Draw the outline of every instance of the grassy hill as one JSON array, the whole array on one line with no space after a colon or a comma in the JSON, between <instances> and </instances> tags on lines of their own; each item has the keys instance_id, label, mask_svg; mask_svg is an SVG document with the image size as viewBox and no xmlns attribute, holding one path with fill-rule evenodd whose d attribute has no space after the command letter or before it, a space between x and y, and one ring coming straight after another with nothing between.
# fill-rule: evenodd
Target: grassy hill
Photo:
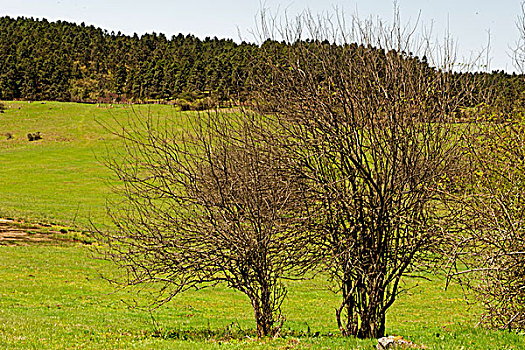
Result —
<instances>
[{"instance_id":1,"label":"grassy hill","mask_svg":"<svg viewBox=\"0 0 525 350\"><path fill-rule=\"evenodd\" d=\"M340 338L335 321L335 309L339 298L327 290L323 278L299 282L288 282L289 294L283 309L287 319L280 339L254 339L254 322L248 299L241 294L222 287L188 292L152 313L127 307L136 299L144 306L148 300L144 294L139 297L131 291L115 291L101 275L110 277L118 272L107 262L91 259L92 253L88 246L68 243L47 244L0 246L0 349L70 349L74 348L105 349L219 349L375 349L375 342ZM87 228L90 220L100 222L104 220L105 200L111 193L107 186L112 176L97 158L104 157L108 150L118 148L118 140L100 124L114 126L117 121L125 121L131 113L155 114L164 117L180 118L171 107L157 105L132 107L117 105L113 107L64 103L8 102L6 111L0 117L0 217L14 217L40 222L51 222ZM431 281L406 279L403 292L388 314L387 334L397 334L433 349L519 349L525 347L525 335L476 328L478 307L465 303L460 286L453 286L446 290L444 281L434 276ZM42 140L28 142L27 133L41 132Z\"/></svg>"},{"instance_id":2,"label":"grassy hill","mask_svg":"<svg viewBox=\"0 0 525 350\"><path fill-rule=\"evenodd\" d=\"M103 105L48 102L8 102L6 111L0 115L0 195L0 217L11 217L28 219L34 221L56 222L67 225L87 226L90 219L103 220L105 201L110 192L107 183L110 179L110 172L101 164L101 159L106 156L108 150L118 146L115 142L115 138L104 126L114 126L116 121L124 121L133 113L150 113L165 116L174 115L174 110L171 106L155 105L131 107L127 105ZM40 132L42 140L30 142L26 134ZM13 136L8 139L7 133Z\"/></svg>"}]
</instances>

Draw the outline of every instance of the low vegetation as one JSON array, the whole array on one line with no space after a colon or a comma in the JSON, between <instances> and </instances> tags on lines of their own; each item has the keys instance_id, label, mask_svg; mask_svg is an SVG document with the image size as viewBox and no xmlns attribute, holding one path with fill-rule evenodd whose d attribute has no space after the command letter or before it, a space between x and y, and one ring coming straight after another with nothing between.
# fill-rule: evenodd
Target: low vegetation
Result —
<instances>
[{"instance_id":1,"label":"low vegetation","mask_svg":"<svg viewBox=\"0 0 525 350\"><path fill-rule=\"evenodd\" d=\"M136 302L145 307L149 305L146 292L139 299L133 291L117 291L100 275L117 277L118 271L110 264L92 258L89 246L62 242L1 246L0 321L0 347L9 349L60 348L64 346L95 348L124 348L134 346L138 348L269 348L373 348L374 342L342 338L334 318L334 311L340 299L327 289L326 281L322 278L297 282L284 282L289 292L281 308L286 319L279 338L256 340L253 312L248 299L242 294L222 287L184 293L176 297L173 301L153 311L154 323L148 311L127 308ZM17 178L19 169L37 167L46 181L33 181L31 187L19 187L24 198L32 198L35 208L13 197L11 201L4 200L11 191L12 182L1 182L2 212L9 211L19 217L28 216L35 222L49 221L66 224L53 231L58 231L74 221L76 226L87 226L90 219L96 222L104 216L104 198L107 194L106 185L101 177L95 185L91 181L92 174L110 174L96 159L94 153L104 152L106 143L116 144L110 135L96 120L111 121L116 115L126 121L129 110L63 103L33 103L7 102L3 122L15 135L14 141L1 140L1 156L3 160L18 155L16 169L0 168L4 179ZM480 306L466 304L460 287L454 284L445 291L445 281L433 276L431 281L420 279L405 279L401 286L401 295L387 314L386 334L401 334L415 343L438 349L484 349L519 348L524 346L523 336L516 333L486 330L475 326L479 320ZM40 159L36 156L49 152L57 156L67 151L75 157L84 154L77 166L92 166L90 172L66 171L73 158ZM30 128L54 135L35 144L27 142L25 134ZM60 183L64 190L47 191L47 181L58 187L52 175L61 167L65 168ZM72 198L84 200L81 205L64 205ZM56 139L71 138L57 150ZM169 113L171 109L159 106L152 111ZM57 191L64 197L63 201L55 200ZM89 145L94 152L88 152L84 148ZM65 195L74 190L74 195Z\"/></svg>"}]
</instances>

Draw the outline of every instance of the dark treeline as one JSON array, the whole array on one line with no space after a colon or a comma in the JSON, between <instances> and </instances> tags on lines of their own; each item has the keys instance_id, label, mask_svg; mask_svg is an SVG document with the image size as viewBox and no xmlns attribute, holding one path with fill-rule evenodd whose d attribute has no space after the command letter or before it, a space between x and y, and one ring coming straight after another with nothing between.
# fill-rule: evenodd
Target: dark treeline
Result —
<instances>
[{"instance_id":1,"label":"dark treeline","mask_svg":"<svg viewBox=\"0 0 525 350\"><path fill-rule=\"evenodd\" d=\"M191 35L180 34L169 39L163 34L150 34L129 36L104 30L83 24L78 25L62 21L54 22L29 18L17 18L1 17L0 22L0 99L20 99L74 101L94 101L101 98L116 97L135 100L183 98L190 99L205 95L212 94L220 100L228 96L239 96L245 79L248 54L256 45L246 43L238 44L228 39L207 38L203 40Z\"/></svg>"},{"instance_id":2,"label":"dark treeline","mask_svg":"<svg viewBox=\"0 0 525 350\"><path fill-rule=\"evenodd\" d=\"M236 44L232 39L206 38L202 40L192 35L179 35L168 38L163 34L125 35L82 24L78 25L64 21L50 22L44 19L0 17L0 100L20 99L89 102L102 101L106 102L123 101L144 102L150 100L176 101L179 105L210 99L214 101L242 101L247 97L249 72L257 71L258 60L277 59L290 47L277 42L266 42L262 47L249 43ZM495 71L491 73L478 73L458 74L465 82L465 75L485 81L481 86L490 85L493 92L490 104L500 112L505 113L525 107L525 83L522 75ZM474 94L468 97L472 107L487 99ZM420 63L426 65L426 58L421 58ZM482 88L481 95L487 91ZM429 67L429 75L433 70Z\"/></svg>"},{"instance_id":3,"label":"dark treeline","mask_svg":"<svg viewBox=\"0 0 525 350\"><path fill-rule=\"evenodd\" d=\"M525 79L524 75L514 73L510 74L500 70L489 73L477 73L482 75L487 82L487 85L492 87L493 94L489 99L490 103L497 112L502 116L514 112L521 111L525 111Z\"/></svg>"}]
</instances>

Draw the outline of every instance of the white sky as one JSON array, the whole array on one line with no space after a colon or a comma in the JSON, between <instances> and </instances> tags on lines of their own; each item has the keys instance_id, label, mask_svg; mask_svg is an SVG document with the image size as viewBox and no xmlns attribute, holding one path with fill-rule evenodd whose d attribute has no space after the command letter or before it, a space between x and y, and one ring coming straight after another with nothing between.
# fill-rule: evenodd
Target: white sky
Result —
<instances>
[{"instance_id":1,"label":"white sky","mask_svg":"<svg viewBox=\"0 0 525 350\"><path fill-rule=\"evenodd\" d=\"M251 40L249 32L255 25L257 12L262 8L267 8L272 12L285 10L291 15L308 8L312 13L332 12L335 6L350 15L358 11L359 17L378 16L388 21L392 18L393 0L265 0L150 0L146 1L130 0L0 0L0 16L46 18L53 21L60 19L78 23L84 22L111 31L120 31L127 34L151 32L164 33L169 37L178 33L193 34L202 38L206 36L224 38L231 38L238 41L240 30L245 40ZM446 27L457 41L459 56L467 58L485 47L490 33L490 69L503 69L510 72L514 70L511 55L511 49L519 38L515 23L521 8L519 0L398 0L402 19L414 21L421 12L420 22L427 25L433 20L434 33L443 37Z\"/></svg>"}]
</instances>

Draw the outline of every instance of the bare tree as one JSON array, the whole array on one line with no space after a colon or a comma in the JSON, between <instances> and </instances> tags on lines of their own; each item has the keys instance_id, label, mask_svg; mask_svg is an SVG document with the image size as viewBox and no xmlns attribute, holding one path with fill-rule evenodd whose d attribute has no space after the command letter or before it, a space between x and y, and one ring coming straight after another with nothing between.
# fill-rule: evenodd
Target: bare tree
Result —
<instances>
[{"instance_id":1,"label":"bare tree","mask_svg":"<svg viewBox=\"0 0 525 350\"><path fill-rule=\"evenodd\" d=\"M525 201L523 197L525 178L525 124L520 109L515 107L502 113L495 113L490 105L482 110L474 110L479 119L466 130L463 144L466 148L464 165L465 171L458 187L457 206L461 206L464 214L458 225L462 228L462 234L455 236L456 242L454 253L451 259L454 263L449 276L465 284L484 307L481 323L494 328L525 329L525 230ZM521 12L516 22L520 38L513 53L517 70L523 71L525 58L525 2L521 2ZM498 92L495 88L485 85L487 101L493 102Z\"/></svg>"},{"instance_id":2,"label":"bare tree","mask_svg":"<svg viewBox=\"0 0 525 350\"><path fill-rule=\"evenodd\" d=\"M125 285L153 284L160 290L158 302L165 302L189 288L204 288L221 282L247 295L253 307L258 337L271 335L278 331L281 318L281 306L286 294L282 279L300 277L308 265L308 225L310 217L305 203L309 203L303 180L287 171L281 150L275 146L271 133L260 132L265 120L259 115L249 112L226 114L210 112L208 113L182 115L174 122L161 123L158 119L139 116L116 133L125 143L125 151L120 157L112 157L107 163L123 185L119 191L123 199L121 203L112 203L108 208L116 229L101 232L105 256L127 270L126 280L119 281Z\"/></svg>"},{"instance_id":3,"label":"bare tree","mask_svg":"<svg viewBox=\"0 0 525 350\"><path fill-rule=\"evenodd\" d=\"M398 295L402 276L419 272L432 265L446 236L441 227L454 212L441 195L448 185L447 174L454 172L459 149L457 132L450 118L463 102L456 89L461 86L451 73L451 54L445 50L442 69L432 68L427 62L431 57L417 57L411 51L413 42L411 30L403 29L397 21L389 28L381 22L364 21L354 18L349 30L341 20L318 19L306 14L281 30L288 44L268 41L262 45L268 55L267 64L260 68L264 75L258 87L256 99L263 110L273 112L276 128L285 136L281 142L281 148L286 149L292 166L300 178L306 179L315 199L317 230L317 251L322 252L323 270L327 272L342 300L336 311L336 319L342 335L362 338L379 337L385 335L385 314ZM430 56L428 41L419 50ZM300 40L305 27L309 40Z\"/></svg>"},{"instance_id":4,"label":"bare tree","mask_svg":"<svg viewBox=\"0 0 525 350\"><path fill-rule=\"evenodd\" d=\"M451 276L468 286L485 308L481 323L496 328L525 329L525 200L523 196L525 180L525 124L521 118L510 118L503 122L488 120L472 128L466 143L469 147L470 164L463 180L461 203L466 215L463 223L464 233L455 237L458 241L455 260L462 263L452 271Z\"/></svg>"},{"instance_id":5,"label":"bare tree","mask_svg":"<svg viewBox=\"0 0 525 350\"><path fill-rule=\"evenodd\" d=\"M522 1L520 5L521 7L521 11L517 18L516 22L516 26L518 30L519 36L518 40L514 49L514 62L517 69L521 72L525 72L525 1Z\"/></svg>"}]
</instances>

